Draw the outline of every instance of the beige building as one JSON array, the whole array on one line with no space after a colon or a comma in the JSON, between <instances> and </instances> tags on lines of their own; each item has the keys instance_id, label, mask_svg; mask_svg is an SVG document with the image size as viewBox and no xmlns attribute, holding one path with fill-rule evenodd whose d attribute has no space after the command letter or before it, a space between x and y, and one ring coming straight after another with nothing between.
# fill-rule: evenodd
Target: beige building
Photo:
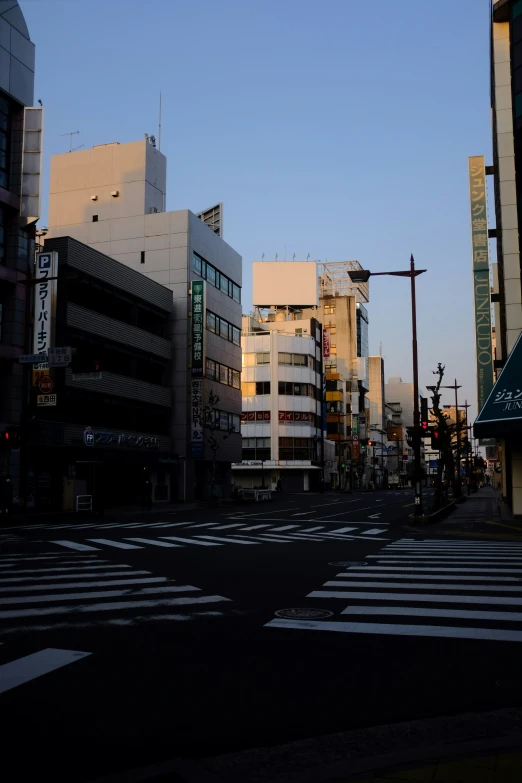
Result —
<instances>
[{"instance_id":1,"label":"beige building","mask_svg":"<svg viewBox=\"0 0 522 783\"><path fill-rule=\"evenodd\" d=\"M231 482L230 464L241 459L240 417L241 413L240 373L241 369L241 314L242 258L221 238L221 225L208 226L195 214L188 210L165 212L166 158L156 147L152 136L141 141L125 144L113 143L51 157L51 164L48 238L70 236L94 248L170 289L173 297L173 313L170 336L173 350L172 385L173 393L172 426L173 451L184 462L183 479L178 494L181 499L204 495L208 486L211 454L207 444L201 451L201 428L195 418L202 405L195 406L196 397L205 404L211 391L219 397L216 413L220 428L226 433L233 428L235 433L222 442L218 454L219 483L226 486ZM190 295L193 281L202 281L205 293L201 324L202 356L201 387L195 383L192 327L194 323Z\"/></svg>"}]
</instances>

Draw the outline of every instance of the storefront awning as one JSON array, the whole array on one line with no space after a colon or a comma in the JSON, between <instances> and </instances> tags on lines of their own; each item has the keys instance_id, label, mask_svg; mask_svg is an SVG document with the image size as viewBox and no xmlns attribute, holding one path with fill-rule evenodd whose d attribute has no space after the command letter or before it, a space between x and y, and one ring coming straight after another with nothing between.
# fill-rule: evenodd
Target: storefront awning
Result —
<instances>
[{"instance_id":1,"label":"storefront awning","mask_svg":"<svg viewBox=\"0 0 522 783\"><path fill-rule=\"evenodd\" d=\"M511 352L501 373L474 424L474 435L479 438L496 437L502 437L522 433L522 333Z\"/></svg>"}]
</instances>

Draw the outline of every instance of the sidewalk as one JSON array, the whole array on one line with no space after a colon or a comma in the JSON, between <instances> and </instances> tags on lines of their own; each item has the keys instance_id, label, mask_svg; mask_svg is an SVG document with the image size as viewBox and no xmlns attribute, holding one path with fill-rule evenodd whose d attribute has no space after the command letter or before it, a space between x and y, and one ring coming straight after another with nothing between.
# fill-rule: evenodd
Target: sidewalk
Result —
<instances>
[{"instance_id":1,"label":"sidewalk","mask_svg":"<svg viewBox=\"0 0 522 783\"><path fill-rule=\"evenodd\" d=\"M522 780L522 752L508 753L498 752L491 754L487 754L450 761L433 762L421 767L413 769L409 768L397 769L387 772L380 771L375 776L353 779L353 783L384 783L384 781L408 781L408 783L518 783Z\"/></svg>"}]
</instances>

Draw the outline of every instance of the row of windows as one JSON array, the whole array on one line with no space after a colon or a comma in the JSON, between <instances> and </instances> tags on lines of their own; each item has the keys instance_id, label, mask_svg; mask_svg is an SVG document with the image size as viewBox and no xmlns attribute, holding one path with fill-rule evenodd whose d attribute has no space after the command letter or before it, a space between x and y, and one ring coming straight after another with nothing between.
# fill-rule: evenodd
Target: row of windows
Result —
<instances>
[{"instance_id":1,"label":"row of windows","mask_svg":"<svg viewBox=\"0 0 522 783\"><path fill-rule=\"evenodd\" d=\"M8 154L10 122L10 103L5 99L0 97L0 187L7 189L9 188L9 158Z\"/></svg>"},{"instance_id":2,"label":"row of windows","mask_svg":"<svg viewBox=\"0 0 522 783\"><path fill-rule=\"evenodd\" d=\"M278 364L283 365L303 367L308 367L318 372L321 372L320 363L313 356L306 354L297 354L282 352L278 352ZM266 365L270 364L270 352L260 352L258 353L244 353L242 357L242 362L243 366L247 366Z\"/></svg>"},{"instance_id":3,"label":"row of windows","mask_svg":"<svg viewBox=\"0 0 522 783\"><path fill-rule=\"evenodd\" d=\"M206 359L206 377L237 389L240 389L240 372L210 359Z\"/></svg>"},{"instance_id":4,"label":"row of windows","mask_svg":"<svg viewBox=\"0 0 522 783\"><path fill-rule=\"evenodd\" d=\"M312 384L280 381L278 383L278 394L283 395L304 396L308 396L313 399L322 400L322 390Z\"/></svg>"},{"instance_id":5,"label":"row of windows","mask_svg":"<svg viewBox=\"0 0 522 783\"><path fill-rule=\"evenodd\" d=\"M263 461L271 459L271 439L269 438L242 438L242 459L246 461L249 460Z\"/></svg>"},{"instance_id":6,"label":"row of windows","mask_svg":"<svg viewBox=\"0 0 522 783\"><path fill-rule=\"evenodd\" d=\"M322 394L321 389L312 384L278 381L278 394L282 395L301 396L308 396L313 399L322 400ZM270 381L259 381L255 382L241 382L242 396L264 395L271 393L271 386Z\"/></svg>"},{"instance_id":7,"label":"row of windows","mask_svg":"<svg viewBox=\"0 0 522 783\"><path fill-rule=\"evenodd\" d=\"M214 409L207 414L206 424L220 430L228 431L232 430L235 432L239 433L241 424L239 415L230 413L225 411L217 410Z\"/></svg>"},{"instance_id":8,"label":"row of windows","mask_svg":"<svg viewBox=\"0 0 522 783\"><path fill-rule=\"evenodd\" d=\"M192 263L192 267L193 271L204 279L213 286L217 288L235 301L241 303L241 288L195 252L193 252Z\"/></svg>"},{"instance_id":9,"label":"row of windows","mask_svg":"<svg viewBox=\"0 0 522 783\"><path fill-rule=\"evenodd\" d=\"M279 460L303 460L310 461L316 459L316 444L312 439L306 438L279 438Z\"/></svg>"},{"instance_id":10,"label":"row of windows","mask_svg":"<svg viewBox=\"0 0 522 783\"><path fill-rule=\"evenodd\" d=\"M224 319L218 316L207 309L206 316L206 328L210 331L239 346L241 343L241 330L237 327L234 326Z\"/></svg>"},{"instance_id":11,"label":"row of windows","mask_svg":"<svg viewBox=\"0 0 522 783\"><path fill-rule=\"evenodd\" d=\"M242 438L242 445L243 449L248 448L270 448L271 442L270 437L259 438Z\"/></svg>"}]
</instances>

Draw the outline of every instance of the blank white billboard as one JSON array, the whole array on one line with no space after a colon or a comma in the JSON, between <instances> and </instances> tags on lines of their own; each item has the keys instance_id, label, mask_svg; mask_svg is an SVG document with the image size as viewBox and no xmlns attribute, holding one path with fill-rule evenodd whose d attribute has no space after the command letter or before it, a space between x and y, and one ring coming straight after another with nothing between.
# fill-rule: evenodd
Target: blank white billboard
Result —
<instances>
[{"instance_id":1,"label":"blank white billboard","mask_svg":"<svg viewBox=\"0 0 522 783\"><path fill-rule=\"evenodd\" d=\"M272 262L256 261L253 265L253 305L259 307L281 306L304 307L318 306L318 287L317 264L313 261Z\"/></svg>"}]
</instances>

